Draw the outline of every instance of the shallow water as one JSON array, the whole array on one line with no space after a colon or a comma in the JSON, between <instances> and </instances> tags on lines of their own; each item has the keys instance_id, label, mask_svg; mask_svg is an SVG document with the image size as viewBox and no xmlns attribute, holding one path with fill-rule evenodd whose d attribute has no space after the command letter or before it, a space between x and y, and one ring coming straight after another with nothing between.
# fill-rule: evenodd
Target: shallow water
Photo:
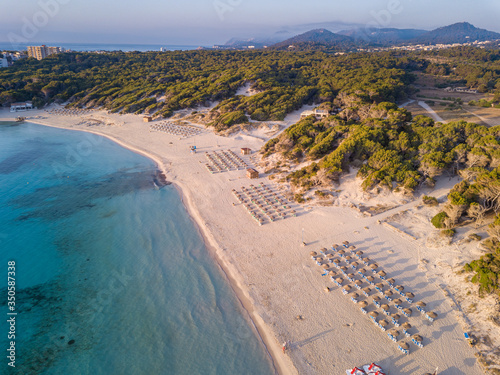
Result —
<instances>
[{"instance_id":1,"label":"shallow water","mask_svg":"<svg viewBox=\"0 0 500 375\"><path fill-rule=\"evenodd\" d=\"M41 374L273 374L269 358L223 274L210 256L198 232L189 217L175 189L169 186L158 188L155 184L157 173L154 163L148 159L133 153L102 137L25 123L21 125L0 127L0 260L6 276L8 260L16 260L17 305L16 342L16 370L7 372L7 358L0 365L0 373ZM1 334L0 341L7 349L7 334ZM7 312L6 299L2 298L2 310ZM6 296L6 285L0 285L2 296Z\"/></svg>"}]
</instances>

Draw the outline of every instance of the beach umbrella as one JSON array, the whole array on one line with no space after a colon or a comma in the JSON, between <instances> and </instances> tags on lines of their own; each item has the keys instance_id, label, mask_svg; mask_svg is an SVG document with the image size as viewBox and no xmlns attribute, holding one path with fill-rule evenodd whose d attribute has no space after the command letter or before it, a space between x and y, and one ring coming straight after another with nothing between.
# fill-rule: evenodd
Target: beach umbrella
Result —
<instances>
[{"instance_id":1,"label":"beach umbrella","mask_svg":"<svg viewBox=\"0 0 500 375\"><path fill-rule=\"evenodd\" d=\"M362 261L366 263L370 262L370 258L366 257L361 259L364 260Z\"/></svg>"},{"instance_id":2,"label":"beach umbrella","mask_svg":"<svg viewBox=\"0 0 500 375\"><path fill-rule=\"evenodd\" d=\"M412 336L412 340L413 339L418 342L422 342L423 340L423 338L419 335L416 334Z\"/></svg>"},{"instance_id":3,"label":"beach umbrella","mask_svg":"<svg viewBox=\"0 0 500 375\"><path fill-rule=\"evenodd\" d=\"M395 280L392 278L388 279L387 278L387 282L392 285L393 284L395 283Z\"/></svg>"},{"instance_id":4,"label":"beach umbrella","mask_svg":"<svg viewBox=\"0 0 500 375\"><path fill-rule=\"evenodd\" d=\"M370 268L373 269L373 270L378 268L378 267L377 263L374 263L370 265Z\"/></svg>"},{"instance_id":5,"label":"beach umbrella","mask_svg":"<svg viewBox=\"0 0 500 375\"><path fill-rule=\"evenodd\" d=\"M330 259L334 258L334 255L330 254L328 254L327 253L326 258Z\"/></svg>"},{"instance_id":6,"label":"beach umbrella","mask_svg":"<svg viewBox=\"0 0 500 375\"><path fill-rule=\"evenodd\" d=\"M405 350L408 350L409 349L409 345L405 342L401 342L400 341L399 346Z\"/></svg>"},{"instance_id":7,"label":"beach umbrella","mask_svg":"<svg viewBox=\"0 0 500 375\"><path fill-rule=\"evenodd\" d=\"M391 295L392 297L393 293L391 290L386 290L384 293L385 295L390 297Z\"/></svg>"},{"instance_id":8,"label":"beach umbrella","mask_svg":"<svg viewBox=\"0 0 500 375\"><path fill-rule=\"evenodd\" d=\"M358 270L360 271L358 272L362 272L360 273L364 274L366 273L366 269L362 268Z\"/></svg>"},{"instance_id":9,"label":"beach umbrella","mask_svg":"<svg viewBox=\"0 0 500 375\"><path fill-rule=\"evenodd\" d=\"M375 279L371 276L368 276L366 279L371 282L375 281L373 280Z\"/></svg>"},{"instance_id":10,"label":"beach umbrella","mask_svg":"<svg viewBox=\"0 0 500 375\"><path fill-rule=\"evenodd\" d=\"M355 292L356 293L354 293L350 296L355 299L359 298L360 295L359 294Z\"/></svg>"},{"instance_id":11,"label":"beach umbrella","mask_svg":"<svg viewBox=\"0 0 500 375\"><path fill-rule=\"evenodd\" d=\"M383 283L376 283L375 286L381 289L385 286L384 285Z\"/></svg>"},{"instance_id":12,"label":"beach umbrella","mask_svg":"<svg viewBox=\"0 0 500 375\"><path fill-rule=\"evenodd\" d=\"M391 317L397 321L398 319L399 321L400 315L396 313L392 313L394 314L391 314Z\"/></svg>"},{"instance_id":13,"label":"beach umbrella","mask_svg":"<svg viewBox=\"0 0 500 375\"><path fill-rule=\"evenodd\" d=\"M348 255L344 258L347 260L351 260L352 258L352 257Z\"/></svg>"},{"instance_id":14,"label":"beach umbrella","mask_svg":"<svg viewBox=\"0 0 500 375\"><path fill-rule=\"evenodd\" d=\"M429 312L427 312L426 315L431 318L434 319L437 317L437 314L431 311Z\"/></svg>"},{"instance_id":15,"label":"beach umbrella","mask_svg":"<svg viewBox=\"0 0 500 375\"><path fill-rule=\"evenodd\" d=\"M359 301L358 303L361 308L364 308L369 304L365 301Z\"/></svg>"},{"instance_id":16,"label":"beach umbrella","mask_svg":"<svg viewBox=\"0 0 500 375\"><path fill-rule=\"evenodd\" d=\"M343 287L343 291L344 289L347 293L348 292L353 288L349 285L347 285Z\"/></svg>"},{"instance_id":17,"label":"beach umbrella","mask_svg":"<svg viewBox=\"0 0 500 375\"><path fill-rule=\"evenodd\" d=\"M349 245L349 250L353 251L354 250L357 248L353 245L351 245L350 247Z\"/></svg>"},{"instance_id":18,"label":"beach umbrella","mask_svg":"<svg viewBox=\"0 0 500 375\"><path fill-rule=\"evenodd\" d=\"M330 271L329 274L329 276L334 277L336 276L336 273L334 271Z\"/></svg>"},{"instance_id":19,"label":"beach umbrella","mask_svg":"<svg viewBox=\"0 0 500 375\"><path fill-rule=\"evenodd\" d=\"M343 278L340 278L340 277L335 280L340 284L342 284L343 280Z\"/></svg>"},{"instance_id":20,"label":"beach umbrella","mask_svg":"<svg viewBox=\"0 0 500 375\"><path fill-rule=\"evenodd\" d=\"M341 249L337 252L340 254L345 254L345 251L342 249Z\"/></svg>"},{"instance_id":21,"label":"beach umbrella","mask_svg":"<svg viewBox=\"0 0 500 375\"><path fill-rule=\"evenodd\" d=\"M369 315L375 318L377 318L379 314L377 313L379 312L373 311L369 313Z\"/></svg>"},{"instance_id":22,"label":"beach umbrella","mask_svg":"<svg viewBox=\"0 0 500 375\"><path fill-rule=\"evenodd\" d=\"M409 316L413 315L412 314L412 310L410 308L406 308L402 310Z\"/></svg>"},{"instance_id":23,"label":"beach umbrella","mask_svg":"<svg viewBox=\"0 0 500 375\"><path fill-rule=\"evenodd\" d=\"M410 323L406 322L402 324L402 327L406 330L411 329L412 327Z\"/></svg>"},{"instance_id":24,"label":"beach umbrella","mask_svg":"<svg viewBox=\"0 0 500 375\"><path fill-rule=\"evenodd\" d=\"M381 307L384 311L388 311L390 309L389 305L385 304L382 304Z\"/></svg>"},{"instance_id":25,"label":"beach umbrella","mask_svg":"<svg viewBox=\"0 0 500 375\"><path fill-rule=\"evenodd\" d=\"M416 305L423 308L424 307L426 307L426 303L422 301L420 301L416 303Z\"/></svg>"},{"instance_id":26,"label":"beach umbrella","mask_svg":"<svg viewBox=\"0 0 500 375\"><path fill-rule=\"evenodd\" d=\"M404 289L405 288L401 285L398 285L394 288L402 292Z\"/></svg>"},{"instance_id":27,"label":"beach umbrella","mask_svg":"<svg viewBox=\"0 0 500 375\"><path fill-rule=\"evenodd\" d=\"M393 302L394 304L399 305L403 302L402 301L401 299L394 299Z\"/></svg>"},{"instance_id":28,"label":"beach umbrella","mask_svg":"<svg viewBox=\"0 0 500 375\"><path fill-rule=\"evenodd\" d=\"M411 299L414 298L414 294L410 292L409 292L405 294L406 297Z\"/></svg>"},{"instance_id":29,"label":"beach umbrella","mask_svg":"<svg viewBox=\"0 0 500 375\"><path fill-rule=\"evenodd\" d=\"M383 327L387 326L389 323L385 320L383 319L379 321L379 324Z\"/></svg>"},{"instance_id":30,"label":"beach umbrella","mask_svg":"<svg viewBox=\"0 0 500 375\"><path fill-rule=\"evenodd\" d=\"M360 265L356 262L352 262L351 265L352 267L356 268Z\"/></svg>"},{"instance_id":31,"label":"beach umbrella","mask_svg":"<svg viewBox=\"0 0 500 375\"><path fill-rule=\"evenodd\" d=\"M334 261L333 262L337 264L340 264L341 262L341 260L339 259L334 259Z\"/></svg>"},{"instance_id":32,"label":"beach umbrella","mask_svg":"<svg viewBox=\"0 0 500 375\"><path fill-rule=\"evenodd\" d=\"M377 302L381 300L382 299L378 296L373 296L372 299L373 301Z\"/></svg>"},{"instance_id":33,"label":"beach umbrella","mask_svg":"<svg viewBox=\"0 0 500 375\"><path fill-rule=\"evenodd\" d=\"M359 286L363 284L364 283L360 280L356 280L355 283L355 284Z\"/></svg>"},{"instance_id":34,"label":"beach umbrella","mask_svg":"<svg viewBox=\"0 0 500 375\"><path fill-rule=\"evenodd\" d=\"M343 241L344 246L345 245L349 245L349 241Z\"/></svg>"},{"instance_id":35,"label":"beach umbrella","mask_svg":"<svg viewBox=\"0 0 500 375\"><path fill-rule=\"evenodd\" d=\"M385 277L386 275L385 271L382 270L378 272L378 275L382 277Z\"/></svg>"},{"instance_id":36,"label":"beach umbrella","mask_svg":"<svg viewBox=\"0 0 500 375\"><path fill-rule=\"evenodd\" d=\"M312 256L317 256L317 252L313 251L311 251L310 254Z\"/></svg>"},{"instance_id":37,"label":"beach umbrella","mask_svg":"<svg viewBox=\"0 0 500 375\"><path fill-rule=\"evenodd\" d=\"M328 250L325 248L323 248L319 251L325 252Z\"/></svg>"},{"instance_id":38,"label":"beach umbrella","mask_svg":"<svg viewBox=\"0 0 500 375\"><path fill-rule=\"evenodd\" d=\"M369 294L371 292L371 288L367 287L366 287L362 289L365 293Z\"/></svg>"},{"instance_id":39,"label":"beach umbrella","mask_svg":"<svg viewBox=\"0 0 500 375\"><path fill-rule=\"evenodd\" d=\"M329 265L327 264L322 264L322 268L326 269L324 270L329 269Z\"/></svg>"},{"instance_id":40,"label":"beach umbrella","mask_svg":"<svg viewBox=\"0 0 500 375\"><path fill-rule=\"evenodd\" d=\"M341 266L340 269L345 272L347 269L347 267L345 266Z\"/></svg>"},{"instance_id":41,"label":"beach umbrella","mask_svg":"<svg viewBox=\"0 0 500 375\"><path fill-rule=\"evenodd\" d=\"M399 331L395 329L391 329L389 332L392 336L396 337L399 336L400 332Z\"/></svg>"},{"instance_id":42,"label":"beach umbrella","mask_svg":"<svg viewBox=\"0 0 500 375\"><path fill-rule=\"evenodd\" d=\"M335 249L340 246L338 244L334 244L331 246Z\"/></svg>"},{"instance_id":43,"label":"beach umbrella","mask_svg":"<svg viewBox=\"0 0 500 375\"><path fill-rule=\"evenodd\" d=\"M360 250L356 252L356 255L360 256L364 254L363 251Z\"/></svg>"},{"instance_id":44,"label":"beach umbrella","mask_svg":"<svg viewBox=\"0 0 500 375\"><path fill-rule=\"evenodd\" d=\"M352 279L353 277L354 279L354 274L353 273L349 273L347 276Z\"/></svg>"}]
</instances>

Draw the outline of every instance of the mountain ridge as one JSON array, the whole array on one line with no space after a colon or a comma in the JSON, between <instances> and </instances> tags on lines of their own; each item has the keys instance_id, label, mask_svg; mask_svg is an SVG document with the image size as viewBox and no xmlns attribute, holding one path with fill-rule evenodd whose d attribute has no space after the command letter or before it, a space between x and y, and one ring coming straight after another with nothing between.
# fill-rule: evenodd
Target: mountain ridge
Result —
<instances>
[{"instance_id":1,"label":"mountain ridge","mask_svg":"<svg viewBox=\"0 0 500 375\"><path fill-rule=\"evenodd\" d=\"M252 46L259 48L270 45L270 48L283 50L293 45L296 49L347 49L372 46L384 47L407 44L445 44L464 43L476 41L484 41L500 39L500 33L478 28L467 22L460 22L432 30L388 28L368 29L360 27L342 30L335 33L325 28L316 28L280 41L276 34L267 38L253 38L241 39L233 38L224 45L233 48Z\"/></svg>"}]
</instances>

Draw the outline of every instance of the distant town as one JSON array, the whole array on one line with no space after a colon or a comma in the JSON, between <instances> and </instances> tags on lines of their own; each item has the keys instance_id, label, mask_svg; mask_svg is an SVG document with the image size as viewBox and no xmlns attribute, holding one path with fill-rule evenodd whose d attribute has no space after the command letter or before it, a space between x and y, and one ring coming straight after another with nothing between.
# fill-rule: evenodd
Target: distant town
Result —
<instances>
[{"instance_id":1,"label":"distant town","mask_svg":"<svg viewBox=\"0 0 500 375\"><path fill-rule=\"evenodd\" d=\"M356 48L350 51L343 51L335 52L336 56L351 52L371 52L394 51L400 50L405 51L426 51L448 49L457 47L470 46L481 48L496 48L500 47L500 40L476 41L471 42L446 44L413 44L383 47ZM41 46L28 46L26 51L0 51L0 68L7 68L11 66L18 60L26 58L33 58L40 60L52 55L67 52L73 52L72 50L61 47L55 46L39 45ZM214 45L210 48L206 47L198 47L198 50L247 50L266 49L270 46L241 45L237 46L227 45ZM288 46L288 50L294 50L297 46L293 44ZM163 47L158 50L161 52L167 52L170 50ZM106 53L112 51L92 51L95 53Z\"/></svg>"}]
</instances>

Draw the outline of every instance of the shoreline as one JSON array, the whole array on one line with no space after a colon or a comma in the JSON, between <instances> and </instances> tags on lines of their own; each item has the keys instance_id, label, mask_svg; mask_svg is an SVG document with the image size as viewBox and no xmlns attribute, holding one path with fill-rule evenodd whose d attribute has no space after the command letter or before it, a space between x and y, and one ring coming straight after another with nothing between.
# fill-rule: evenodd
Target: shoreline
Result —
<instances>
[{"instance_id":1,"label":"shoreline","mask_svg":"<svg viewBox=\"0 0 500 375\"><path fill-rule=\"evenodd\" d=\"M265 325L264 321L257 313L251 300L237 280L233 272L229 269L229 265L224 262L219 253L220 248L216 241L204 224L202 219L193 202L179 183L167 179L168 174L166 166L160 157L149 152L130 145L125 142L114 137L97 131L84 129L71 129L54 125L50 125L38 122L34 119L26 122L42 126L46 126L61 129L78 131L102 136L128 150L150 159L156 164L158 169L165 178L166 185L172 185L177 191L182 203L188 214L202 238L208 251L226 279L245 313L246 317L255 329L257 335L270 359L271 364L275 372L280 375L296 374L295 369L288 369L282 358L281 349L273 339L273 334Z\"/></svg>"}]
</instances>

